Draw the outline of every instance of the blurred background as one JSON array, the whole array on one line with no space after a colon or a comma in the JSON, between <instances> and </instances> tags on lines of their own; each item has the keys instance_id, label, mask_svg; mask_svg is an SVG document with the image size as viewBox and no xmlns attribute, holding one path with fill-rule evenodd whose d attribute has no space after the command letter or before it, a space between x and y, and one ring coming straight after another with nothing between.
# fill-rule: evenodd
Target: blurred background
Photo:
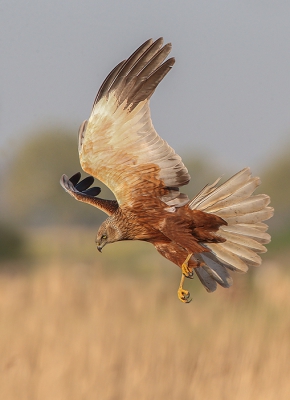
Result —
<instances>
[{"instance_id":1,"label":"blurred background","mask_svg":"<svg viewBox=\"0 0 290 400\"><path fill-rule=\"evenodd\" d=\"M0 329L0 397L4 399L175 399L288 399L290 388L289 374L290 344L289 246L290 240L290 139L290 81L289 2L234 1L214 2L192 1L83 1L43 2L14 0L0 3L1 88L0 95ZM143 243L117 243L98 253L93 241L99 225L106 215L69 197L58 184L63 172L70 176L80 170L77 148L77 133L80 123L88 117L98 88L109 71L148 38L161 36L173 45L172 55L176 57L176 65L158 88L151 101L152 119L159 134L171 144L182 157L193 179L184 191L192 197L206 184L221 176L227 178L247 165L263 180L259 191L271 195L275 215L269 223L272 239L260 269L253 269L246 275L234 275L234 286L208 295L196 280L186 283L194 300L188 305L180 304L176 294L180 277L179 269L158 255L153 246ZM102 185L102 198L113 196Z\"/></svg>"}]
</instances>

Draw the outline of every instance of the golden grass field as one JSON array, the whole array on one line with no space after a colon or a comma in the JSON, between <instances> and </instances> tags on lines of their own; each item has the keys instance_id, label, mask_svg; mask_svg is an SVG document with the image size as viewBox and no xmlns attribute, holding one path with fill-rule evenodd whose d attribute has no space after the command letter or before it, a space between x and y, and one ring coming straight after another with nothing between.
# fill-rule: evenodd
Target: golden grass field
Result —
<instances>
[{"instance_id":1,"label":"golden grass field","mask_svg":"<svg viewBox=\"0 0 290 400\"><path fill-rule=\"evenodd\" d=\"M194 301L186 305L178 301L176 293L181 271L157 255L149 245L131 243L110 245L101 256L93 246L93 237L84 233L58 232L54 235L50 232L40 232L34 236L34 245L39 253L32 269L21 273L7 272L0 273L0 366L0 398L7 400L94 400L146 400L255 399L290 399L290 276L279 262L265 259L264 265L248 278L244 275L234 275L234 288L218 290L215 294L207 294L197 282L186 282Z\"/></svg>"}]
</instances>

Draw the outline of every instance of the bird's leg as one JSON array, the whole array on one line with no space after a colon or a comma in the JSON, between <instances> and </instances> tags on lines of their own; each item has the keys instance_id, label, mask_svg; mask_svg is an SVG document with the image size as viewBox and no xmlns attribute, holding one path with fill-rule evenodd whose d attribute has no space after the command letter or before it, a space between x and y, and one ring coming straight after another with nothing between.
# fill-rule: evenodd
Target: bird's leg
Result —
<instances>
[{"instance_id":1,"label":"bird's leg","mask_svg":"<svg viewBox=\"0 0 290 400\"><path fill-rule=\"evenodd\" d=\"M183 284L185 277L186 276L182 273L181 279L178 291L178 297L183 303L187 303L191 302L190 294L188 290L183 289Z\"/></svg>"},{"instance_id":2,"label":"bird's leg","mask_svg":"<svg viewBox=\"0 0 290 400\"><path fill-rule=\"evenodd\" d=\"M186 259L183 263L181 267L182 271L182 274L186 277L192 279L194 275L193 268L194 267L189 267L188 263L190 259L193 254L194 253L189 253Z\"/></svg>"},{"instance_id":3,"label":"bird's leg","mask_svg":"<svg viewBox=\"0 0 290 400\"><path fill-rule=\"evenodd\" d=\"M183 263L181 267L182 273L181 279L178 291L178 297L181 301L185 303L189 303L192 299L190 298L190 294L188 290L183 289L183 285L185 277L193 279L193 268L191 267L189 267L188 263L192 255L192 253L189 253L185 261Z\"/></svg>"}]
</instances>

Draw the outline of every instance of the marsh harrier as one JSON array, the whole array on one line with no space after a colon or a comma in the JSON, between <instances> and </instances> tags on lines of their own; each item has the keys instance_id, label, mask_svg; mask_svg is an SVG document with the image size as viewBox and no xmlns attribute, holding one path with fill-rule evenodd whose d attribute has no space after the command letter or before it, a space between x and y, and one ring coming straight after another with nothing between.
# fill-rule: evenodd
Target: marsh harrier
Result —
<instances>
[{"instance_id":1,"label":"marsh harrier","mask_svg":"<svg viewBox=\"0 0 290 400\"><path fill-rule=\"evenodd\" d=\"M124 240L140 240L152 243L160 254L180 267L182 275L178 291L178 298L185 303L190 302L190 293L183 288L184 277L191 278L195 272L208 292L214 291L219 283L223 287L230 287L233 282L228 270L246 272L249 266L259 266L262 260L258 254L266 251L264 245L270 241L270 236L267 232L267 225L261 222L268 219L273 215L273 209L268 206L270 199L266 194L253 195L254 191L260 183L260 178L251 176L250 168L245 168L218 187L217 181L206 186L191 200L178 189L190 182L190 176L180 157L155 131L150 117L149 100L157 86L174 65L174 57L164 61L170 52L171 44L163 45L162 37L154 42L150 39L143 44L127 59L118 64L110 73L101 86L94 102L90 118L81 125L79 132L79 155L82 169L90 175L80 182L81 174L77 173L69 179L65 174L61 179L61 184L66 191L77 200L88 203L105 212L109 217L101 224L96 237L96 245L100 252L106 244ZM116 200L107 200L99 198L100 188L90 187L94 181L94 177L103 182L114 193Z\"/></svg>"}]
</instances>

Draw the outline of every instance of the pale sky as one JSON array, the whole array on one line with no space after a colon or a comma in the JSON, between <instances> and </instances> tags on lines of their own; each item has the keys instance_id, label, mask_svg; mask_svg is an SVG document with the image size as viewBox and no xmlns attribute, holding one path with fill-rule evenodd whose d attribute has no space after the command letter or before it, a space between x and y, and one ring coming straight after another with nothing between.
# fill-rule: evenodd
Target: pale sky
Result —
<instances>
[{"instance_id":1,"label":"pale sky","mask_svg":"<svg viewBox=\"0 0 290 400\"><path fill-rule=\"evenodd\" d=\"M46 2L37 0L5 0L0 3L0 48L1 52L0 101L0 152L2 159L26 135L44 125L68 125L76 136L80 122L88 118L95 95L104 78L117 63L126 58L143 42L150 37L155 39L161 36L173 45L172 56L176 56L176 63L154 94L151 103L153 123L158 132L180 155L201 153L205 157L211 157L229 167L237 169L247 166L253 167L256 172L284 146L289 145L290 119L290 1L264 1L145 0L103 1L51 0Z\"/></svg>"}]
</instances>

